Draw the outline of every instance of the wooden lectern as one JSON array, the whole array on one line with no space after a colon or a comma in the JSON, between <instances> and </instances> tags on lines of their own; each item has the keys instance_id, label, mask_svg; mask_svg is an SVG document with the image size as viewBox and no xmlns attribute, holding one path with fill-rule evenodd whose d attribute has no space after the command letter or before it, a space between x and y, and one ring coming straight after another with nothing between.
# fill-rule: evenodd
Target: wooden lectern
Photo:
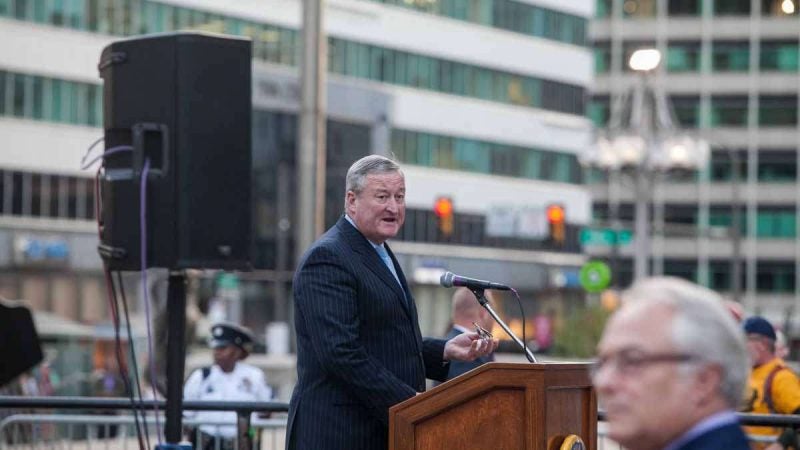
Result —
<instances>
[{"instance_id":1,"label":"wooden lectern","mask_svg":"<svg viewBox=\"0 0 800 450\"><path fill-rule=\"evenodd\" d=\"M595 450L597 442L597 404L588 373L589 363L554 363L532 364L510 363L489 363L424 393L392 407L389 411L389 450L499 449L504 450L558 450L567 435L578 435L589 450Z\"/></svg>"}]
</instances>

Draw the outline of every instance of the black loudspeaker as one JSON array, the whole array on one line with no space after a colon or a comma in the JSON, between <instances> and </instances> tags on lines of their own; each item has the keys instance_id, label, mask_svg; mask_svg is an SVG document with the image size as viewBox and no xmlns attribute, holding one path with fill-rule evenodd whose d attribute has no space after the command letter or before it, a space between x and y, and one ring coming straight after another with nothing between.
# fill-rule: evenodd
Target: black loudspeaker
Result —
<instances>
[{"instance_id":1,"label":"black loudspeaker","mask_svg":"<svg viewBox=\"0 0 800 450\"><path fill-rule=\"evenodd\" d=\"M17 303L0 300L0 359L2 363L0 367L0 387L9 382L19 375L35 366L43 359L43 355L38 335L36 331L31 312L25 307Z\"/></svg>"},{"instance_id":2,"label":"black loudspeaker","mask_svg":"<svg viewBox=\"0 0 800 450\"><path fill-rule=\"evenodd\" d=\"M103 100L106 156L101 184L101 237L100 252L112 270L138 270L142 268L140 220L145 220L145 267L249 269L252 245L251 220L251 43L248 39L197 33L169 33L117 41L104 48L98 68L104 81ZM143 186L146 201L142 203Z\"/></svg>"}]
</instances>

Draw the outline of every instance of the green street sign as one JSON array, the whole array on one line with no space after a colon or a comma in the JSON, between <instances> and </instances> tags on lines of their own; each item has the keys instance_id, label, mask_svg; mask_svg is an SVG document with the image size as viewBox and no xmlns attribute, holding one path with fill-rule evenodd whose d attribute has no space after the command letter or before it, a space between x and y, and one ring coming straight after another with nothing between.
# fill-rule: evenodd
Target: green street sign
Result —
<instances>
[{"instance_id":1,"label":"green street sign","mask_svg":"<svg viewBox=\"0 0 800 450\"><path fill-rule=\"evenodd\" d=\"M589 261L580 269L579 278L580 283L587 292L594 293L600 292L607 288L610 283L612 275L608 265L601 261Z\"/></svg>"},{"instance_id":2,"label":"green street sign","mask_svg":"<svg viewBox=\"0 0 800 450\"><path fill-rule=\"evenodd\" d=\"M224 272L219 272L217 276L217 284L219 288L224 289L238 289L239 285L239 280L238 276L234 273Z\"/></svg>"},{"instance_id":3,"label":"green street sign","mask_svg":"<svg viewBox=\"0 0 800 450\"><path fill-rule=\"evenodd\" d=\"M579 237L581 244L586 245L604 246L623 245L627 245L631 243L633 234L630 230L615 230L608 228L585 228L581 230Z\"/></svg>"}]
</instances>

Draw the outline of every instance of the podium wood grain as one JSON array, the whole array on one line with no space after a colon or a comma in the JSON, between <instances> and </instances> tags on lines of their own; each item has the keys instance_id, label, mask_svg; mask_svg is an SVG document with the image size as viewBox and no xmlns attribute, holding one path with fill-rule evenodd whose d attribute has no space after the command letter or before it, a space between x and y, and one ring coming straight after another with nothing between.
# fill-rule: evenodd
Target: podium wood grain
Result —
<instances>
[{"instance_id":1,"label":"podium wood grain","mask_svg":"<svg viewBox=\"0 0 800 450\"><path fill-rule=\"evenodd\" d=\"M545 450L558 449L565 435L578 434L590 450L595 450L597 438L597 405L588 374L588 363L551 363L537 364L489 363L391 408L389 412L389 450L434 450L486 448L508 450Z\"/></svg>"}]
</instances>

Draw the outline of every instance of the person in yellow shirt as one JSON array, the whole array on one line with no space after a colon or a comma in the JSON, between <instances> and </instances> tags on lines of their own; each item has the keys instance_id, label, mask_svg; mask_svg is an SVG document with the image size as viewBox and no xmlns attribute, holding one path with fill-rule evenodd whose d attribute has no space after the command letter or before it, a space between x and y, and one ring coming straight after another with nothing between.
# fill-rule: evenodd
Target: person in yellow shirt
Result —
<instances>
[{"instance_id":1,"label":"person in yellow shirt","mask_svg":"<svg viewBox=\"0 0 800 450\"><path fill-rule=\"evenodd\" d=\"M763 317L755 316L747 319L743 324L747 339L747 345L753 368L749 379L743 412L771 414L800 414L800 380L775 353L776 333L772 325ZM769 450L798 449L798 438L794 430L769 427L761 427L747 426L746 433L753 435L777 436L777 441L766 448Z\"/></svg>"}]
</instances>

